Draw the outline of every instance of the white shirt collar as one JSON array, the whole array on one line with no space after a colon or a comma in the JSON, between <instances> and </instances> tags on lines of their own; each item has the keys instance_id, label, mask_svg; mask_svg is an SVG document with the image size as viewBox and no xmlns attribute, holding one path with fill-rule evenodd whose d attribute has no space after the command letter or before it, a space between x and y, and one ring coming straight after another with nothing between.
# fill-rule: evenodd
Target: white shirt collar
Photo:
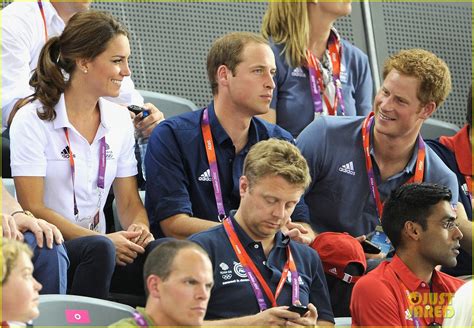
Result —
<instances>
[{"instance_id":1,"label":"white shirt collar","mask_svg":"<svg viewBox=\"0 0 474 328\"><path fill-rule=\"evenodd\" d=\"M55 107L56 117L53 121L53 123L54 129L58 129L66 127L68 128L72 128L72 124L69 122L66 109L65 103L64 94L61 94L61 96L58 102Z\"/></svg>"},{"instance_id":2,"label":"white shirt collar","mask_svg":"<svg viewBox=\"0 0 474 328\"><path fill-rule=\"evenodd\" d=\"M48 37L50 38L54 36L57 36L61 34L65 27L65 23L59 15L56 10L53 6L50 1L42 1L45 17L47 23L47 27Z\"/></svg>"},{"instance_id":3,"label":"white shirt collar","mask_svg":"<svg viewBox=\"0 0 474 328\"><path fill-rule=\"evenodd\" d=\"M110 110L105 109L114 106L118 106L118 105L111 103L104 99L99 98L99 102L100 118L101 121L99 127L96 138L99 138L106 134L109 130L113 119ZM54 129L60 129L65 127L74 129L68 118L65 103L64 94L62 94L56 106L55 107L56 117L53 122Z\"/></svg>"},{"instance_id":4,"label":"white shirt collar","mask_svg":"<svg viewBox=\"0 0 474 328\"><path fill-rule=\"evenodd\" d=\"M121 106L102 98L99 98L99 107L101 120L101 124L105 130L109 130L111 127L113 119L112 114L110 109L111 105L112 107ZM106 108L110 108L107 111Z\"/></svg>"}]
</instances>

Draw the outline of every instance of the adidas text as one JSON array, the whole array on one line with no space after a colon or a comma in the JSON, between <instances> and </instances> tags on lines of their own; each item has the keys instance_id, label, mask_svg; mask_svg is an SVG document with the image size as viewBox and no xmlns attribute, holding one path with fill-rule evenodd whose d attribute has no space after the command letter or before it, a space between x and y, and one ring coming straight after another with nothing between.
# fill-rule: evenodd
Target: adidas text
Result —
<instances>
[{"instance_id":1,"label":"adidas text","mask_svg":"<svg viewBox=\"0 0 474 328\"><path fill-rule=\"evenodd\" d=\"M352 161L348 163L341 166L338 170L343 173L349 174L350 175L355 176L354 166Z\"/></svg>"}]
</instances>

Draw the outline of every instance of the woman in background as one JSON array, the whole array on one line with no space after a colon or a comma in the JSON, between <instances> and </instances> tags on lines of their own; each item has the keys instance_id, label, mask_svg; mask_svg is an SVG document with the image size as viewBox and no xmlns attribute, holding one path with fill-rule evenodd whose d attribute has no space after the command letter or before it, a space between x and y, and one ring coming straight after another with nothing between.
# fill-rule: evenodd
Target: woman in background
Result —
<instances>
[{"instance_id":1,"label":"woman in background","mask_svg":"<svg viewBox=\"0 0 474 328\"><path fill-rule=\"evenodd\" d=\"M340 37L333 25L338 18L349 15L352 9L350 1L328 2L309 1L307 2L271 2L263 19L262 33L270 42L275 55L277 70L275 78L275 88L270 111L262 117L288 130L296 138L302 130L318 116L325 115L365 116L371 111L373 96L373 84L367 56L359 49Z\"/></svg>"}]
</instances>

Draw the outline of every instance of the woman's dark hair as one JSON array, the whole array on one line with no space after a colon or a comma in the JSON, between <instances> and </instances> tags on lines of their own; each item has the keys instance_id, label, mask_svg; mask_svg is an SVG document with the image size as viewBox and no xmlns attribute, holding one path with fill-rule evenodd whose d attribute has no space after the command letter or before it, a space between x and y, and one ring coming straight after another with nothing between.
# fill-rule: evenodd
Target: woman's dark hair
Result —
<instances>
[{"instance_id":1,"label":"woman's dark hair","mask_svg":"<svg viewBox=\"0 0 474 328\"><path fill-rule=\"evenodd\" d=\"M14 112L25 104L37 99L43 104L43 110L38 112L38 116L43 120L54 120L56 116L54 107L58 102L62 93L65 91L71 76L76 68L76 59L81 58L92 60L106 50L108 43L115 37L120 34L129 37L129 33L125 26L115 19L111 14L100 11L88 10L90 11L80 12L76 14L70 19L63 32L59 37L54 37L48 40L44 46L40 54L37 67L33 73L29 83L35 90L32 96L27 97L14 108Z\"/></svg>"}]
</instances>

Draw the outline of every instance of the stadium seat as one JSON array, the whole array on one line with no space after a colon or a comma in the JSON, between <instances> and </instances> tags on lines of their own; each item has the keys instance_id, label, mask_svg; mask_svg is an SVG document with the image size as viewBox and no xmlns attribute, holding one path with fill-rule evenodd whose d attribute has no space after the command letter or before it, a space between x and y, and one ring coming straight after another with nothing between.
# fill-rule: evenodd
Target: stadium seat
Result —
<instances>
[{"instance_id":1,"label":"stadium seat","mask_svg":"<svg viewBox=\"0 0 474 328\"><path fill-rule=\"evenodd\" d=\"M71 295L40 295L39 302L39 307L40 315L37 319L33 320L33 326L40 326L107 326L119 320L133 316L134 309L127 305L104 300L81 296Z\"/></svg>"},{"instance_id":2,"label":"stadium seat","mask_svg":"<svg viewBox=\"0 0 474 328\"><path fill-rule=\"evenodd\" d=\"M421 134L424 139L435 139L441 136L452 136L458 132L459 128L457 125L439 120L430 118L423 123L421 130Z\"/></svg>"},{"instance_id":3,"label":"stadium seat","mask_svg":"<svg viewBox=\"0 0 474 328\"><path fill-rule=\"evenodd\" d=\"M193 111L198 109L194 103L187 99L176 96L164 94L161 93L143 90L136 90L141 94L144 99L144 103L152 103L164 114L165 118L168 118L180 114Z\"/></svg>"},{"instance_id":4,"label":"stadium seat","mask_svg":"<svg viewBox=\"0 0 474 328\"><path fill-rule=\"evenodd\" d=\"M5 188L14 198L16 195L15 187L13 178L2 178L2 181Z\"/></svg>"}]
</instances>

